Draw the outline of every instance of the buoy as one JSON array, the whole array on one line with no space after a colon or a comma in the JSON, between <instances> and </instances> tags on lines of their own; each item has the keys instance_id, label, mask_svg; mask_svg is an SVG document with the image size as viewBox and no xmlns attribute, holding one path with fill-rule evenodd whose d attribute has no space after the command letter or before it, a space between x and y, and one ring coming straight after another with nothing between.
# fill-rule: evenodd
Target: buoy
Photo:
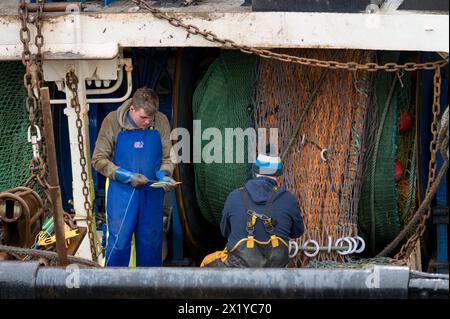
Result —
<instances>
[{"instance_id":1,"label":"buoy","mask_svg":"<svg viewBox=\"0 0 450 319\"><path fill-rule=\"evenodd\" d=\"M395 165L394 169L395 175L395 181L397 182L401 180L403 173L403 166L399 160L395 160Z\"/></svg>"},{"instance_id":2,"label":"buoy","mask_svg":"<svg viewBox=\"0 0 450 319\"><path fill-rule=\"evenodd\" d=\"M400 133L402 133L408 130L411 126L413 122L413 118L411 113L408 111L404 111L406 112L401 112L398 117L398 129Z\"/></svg>"}]
</instances>

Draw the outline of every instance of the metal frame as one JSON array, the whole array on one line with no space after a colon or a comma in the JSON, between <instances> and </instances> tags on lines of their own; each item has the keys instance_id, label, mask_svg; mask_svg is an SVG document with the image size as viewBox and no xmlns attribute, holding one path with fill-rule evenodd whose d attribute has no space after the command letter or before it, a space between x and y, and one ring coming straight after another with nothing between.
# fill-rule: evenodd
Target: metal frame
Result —
<instances>
[{"instance_id":1,"label":"metal frame","mask_svg":"<svg viewBox=\"0 0 450 319\"><path fill-rule=\"evenodd\" d=\"M412 13L401 12L389 13L364 13L352 14L330 13L274 12L194 12L172 11L170 14L182 19L184 23L197 25L201 30L212 31L222 38L230 39L240 44L256 47L273 48L335 48L385 50L428 51L449 52L449 33L448 14ZM186 32L154 17L151 13L145 12L108 13L96 12L51 15L47 17L43 26L45 41L43 49L45 59L77 60L84 59L111 59L119 55L119 48L130 47L209 47L218 45L196 36L188 36ZM0 15L0 60L20 59L22 48L18 35L20 27L19 21L15 15ZM33 28L31 38L34 39Z\"/></svg>"}]
</instances>

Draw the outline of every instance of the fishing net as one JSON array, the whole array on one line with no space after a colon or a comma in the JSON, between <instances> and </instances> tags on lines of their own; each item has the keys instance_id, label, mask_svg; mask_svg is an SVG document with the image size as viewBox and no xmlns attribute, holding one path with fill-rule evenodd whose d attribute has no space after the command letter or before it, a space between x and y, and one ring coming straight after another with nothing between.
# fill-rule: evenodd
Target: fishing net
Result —
<instances>
[{"instance_id":1,"label":"fishing net","mask_svg":"<svg viewBox=\"0 0 450 319\"><path fill-rule=\"evenodd\" d=\"M19 61L10 62L0 61L0 192L22 185L27 179L29 175L29 164L32 157L31 147L27 140L28 116L24 103L26 92L23 87L23 76L25 72L22 63Z\"/></svg>"},{"instance_id":2,"label":"fishing net","mask_svg":"<svg viewBox=\"0 0 450 319\"><path fill-rule=\"evenodd\" d=\"M365 170L362 191L362 198L359 213L359 224L362 236L370 243L369 253L373 256L396 236L400 230L394 167L397 153L396 145L397 141L398 97L397 85L393 85L396 74L385 72L378 72L376 82L377 112L377 119L373 150L368 160L368 164ZM381 64L398 61L398 53L381 53L379 59Z\"/></svg>"},{"instance_id":3,"label":"fishing net","mask_svg":"<svg viewBox=\"0 0 450 319\"><path fill-rule=\"evenodd\" d=\"M344 246L338 239L357 236L357 211L360 194L363 167L373 115L372 91L372 75L368 72L341 70L330 70L271 60L261 60L258 73L254 112L256 126L260 128L279 127L279 150L288 150L283 160L284 172L281 181L298 199L307 232L296 242L304 253L312 239L319 246L316 255L300 253L293 259L293 266L304 266L313 259L319 261L325 260L346 261L348 256L338 254L344 250L336 246ZM325 60L354 61L360 63L374 62L374 53L352 50L282 50L281 52L293 55ZM291 143L292 147L286 148ZM297 125L299 129L296 135Z\"/></svg>"},{"instance_id":4,"label":"fishing net","mask_svg":"<svg viewBox=\"0 0 450 319\"><path fill-rule=\"evenodd\" d=\"M225 141L226 133L225 128L239 128L243 130L253 126L249 112L255 79L256 57L233 51L222 51L217 59L213 62L197 87L193 97L193 114L194 120L201 120L201 132L202 136L210 129L219 131L221 135L221 140L217 140L206 134L201 143L201 150L209 155L215 155L215 160L211 163L205 162L203 157L201 163L194 163L196 193L197 199L202 214L211 224L216 225L220 223L223 206L227 196L234 189L242 186L251 175L251 166L248 160L248 138L244 140L243 163L237 163L237 156L232 163L225 163L227 155L241 153L242 149L238 148L239 143L233 143L233 149L227 149ZM197 139L194 135L194 144Z\"/></svg>"},{"instance_id":5,"label":"fishing net","mask_svg":"<svg viewBox=\"0 0 450 319\"><path fill-rule=\"evenodd\" d=\"M305 268L333 268L356 269L369 268L378 265L405 265L400 261L394 259L386 257L379 257L375 258L352 258L346 262L326 261L322 261L312 260Z\"/></svg>"},{"instance_id":6,"label":"fishing net","mask_svg":"<svg viewBox=\"0 0 450 319\"><path fill-rule=\"evenodd\" d=\"M396 185L398 212L399 210L400 221L403 225L407 223L409 219L414 212L416 207L416 155L415 122L414 118L415 112L415 105L416 101L412 97L412 79L410 73L404 73L401 79L401 84L398 88L397 93L399 121L408 121L407 117L411 117L413 122L409 128L403 131L399 131L397 137L397 159L401 164L404 169L400 180Z\"/></svg>"}]
</instances>

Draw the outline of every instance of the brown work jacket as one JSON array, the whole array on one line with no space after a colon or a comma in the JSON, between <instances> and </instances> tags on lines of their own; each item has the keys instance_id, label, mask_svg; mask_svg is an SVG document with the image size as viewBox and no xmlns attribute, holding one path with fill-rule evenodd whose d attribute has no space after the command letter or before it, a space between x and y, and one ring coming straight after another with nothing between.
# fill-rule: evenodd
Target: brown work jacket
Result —
<instances>
[{"instance_id":1,"label":"brown work jacket","mask_svg":"<svg viewBox=\"0 0 450 319\"><path fill-rule=\"evenodd\" d=\"M131 98L122 104L117 110L108 114L102 123L101 128L96 141L94 153L92 159L92 164L97 171L108 178L114 179L115 172L119 167L112 162L115 147L119 132L123 130L137 130L129 121L127 117L129 108L131 103ZM170 155L171 142L170 137L170 125L168 119L163 113L157 112L155 115L155 120L150 126L152 126L159 131L162 147L162 160L160 169L168 171L171 175L173 171L173 166Z\"/></svg>"}]
</instances>

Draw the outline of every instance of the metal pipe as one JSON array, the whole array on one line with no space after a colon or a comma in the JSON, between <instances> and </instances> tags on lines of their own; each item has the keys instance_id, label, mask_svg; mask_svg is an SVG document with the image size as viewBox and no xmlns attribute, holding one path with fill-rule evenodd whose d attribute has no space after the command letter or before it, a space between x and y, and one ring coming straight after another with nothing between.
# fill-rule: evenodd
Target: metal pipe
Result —
<instances>
[{"instance_id":1,"label":"metal pipe","mask_svg":"<svg viewBox=\"0 0 450 319\"><path fill-rule=\"evenodd\" d=\"M449 278L410 278L411 272L408 267L398 266L375 266L363 269L345 269L339 268L329 269L285 268L281 269L265 268L244 269L218 268L175 268L171 267L155 268L81 268L74 266L70 268L56 267L40 267L38 262L5 261L0 263L0 299L11 298L159 298L195 299L202 298L222 299L226 298L239 299L244 298L273 299L294 298L298 299L307 298L375 298L448 298L449 286Z\"/></svg>"},{"instance_id":2,"label":"metal pipe","mask_svg":"<svg viewBox=\"0 0 450 319\"><path fill-rule=\"evenodd\" d=\"M5 261L0 264L0 298L15 298L25 295L37 298L178 298L186 299L199 298L256 298L260 299L275 298L408 298L410 272L408 267L390 266L378 266L362 269L340 269L256 268L252 269L168 267L158 268L87 268L70 267L70 269L61 267L32 267L33 262L21 262ZM29 271L34 271L34 285L30 284ZM14 273L13 277L8 276L10 272Z\"/></svg>"},{"instance_id":3,"label":"metal pipe","mask_svg":"<svg viewBox=\"0 0 450 319\"><path fill-rule=\"evenodd\" d=\"M449 294L449 280L442 278L422 278L420 279L410 279L409 286L409 298L419 299L440 298L444 298L448 300Z\"/></svg>"},{"instance_id":4,"label":"metal pipe","mask_svg":"<svg viewBox=\"0 0 450 319\"><path fill-rule=\"evenodd\" d=\"M43 6L43 12L70 12L78 10L78 12L79 12L86 8L88 6L86 4L78 2L68 2L60 3L54 2L56 3L44 3ZM39 5L40 4L32 3L28 3L27 6L27 10L30 12L34 12L38 11Z\"/></svg>"},{"instance_id":5,"label":"metal pipe","mask_svg":"<svg viewBox=\"0 0 450 319\"><path fill-rule=\"evenodd\" d=\"M114 85L110 87L103 89L86 89L86 95L92 95L96 94L100 95L113 93L114 92L120 87L123 82L123 70L121 66L117 73L117 79Z\"/></svg>"},{"instance_id":6,"label":"metal pipe","mask_svg":"<svg viewBox=\"0 0 450 319\"><path fill-rule=\"evenodd\" d=\"M132 66L130 66L126 65L125 68L127 72L127 91L124 96L123 96L119 98L103 98L91 99L87 99L87 103L118 103L122 102L126 100L131 96L132 88Z\"/></svg>"},{"instance_id":7,"label":"metal pipe","mask_svg":"<svg viewBox=\"0 0 450 319\"><path fill-rule=\"evenodd\" d=\"M36 299L36 279L39 268L39 262L32 262L2 261L0 264L0 299Z\"/></svg>"},{"instance_id":8,"label":"metal pipe","mask_svg":"<svg viewBox=\"0 0 450 319\"><path fill-rule=\"evenodd\" d=\"M59 183L55 145L53 129L52 113L51 112L50 99L48 87L40 88L41 103L43 115L44 128L44 132L46 144L48 169L49 169L48 176L49 189L53 216L55 226L56 246L58 257L58 266L64 266L68 264L65 234L62 203Z\"/></svg>"},{"instance_id":9,"label":"metal pipe","mask_svg":"<svg viewBox=\"0 0 450 319\"><path fill-rule=\"evenodd\" d=\"M118 63L120 67L118 71L118 74L116 82L114 85L108 88L102 89L86 89L86 95L101 94L109 94L114 92L122 85L123 81L123 68L125 68L127 72L127 76L129 72L131 77L132 67L132 62L131 58L120 58ZM127 80L129 84L131 81ZM129 79L128 76L127 79Z\"/></svg>"},{"instance_id":10,"label":"metal pipe","mask_svg":"<svg viewBox=\"0 0 450 319\"><path fill-rule=\"evenodd\" d=\"M86 99L86 103L88 104L95 103L118 103L122 102L126 100L131 96L132 90L132 66L127 63L125 63L125 67L127 74L127 91L124 96L123 96L119 98L108 98ZM53 99L49 101L52 104L66 104L66 100L64 99Z\"/></svg>"}]
</instances>

